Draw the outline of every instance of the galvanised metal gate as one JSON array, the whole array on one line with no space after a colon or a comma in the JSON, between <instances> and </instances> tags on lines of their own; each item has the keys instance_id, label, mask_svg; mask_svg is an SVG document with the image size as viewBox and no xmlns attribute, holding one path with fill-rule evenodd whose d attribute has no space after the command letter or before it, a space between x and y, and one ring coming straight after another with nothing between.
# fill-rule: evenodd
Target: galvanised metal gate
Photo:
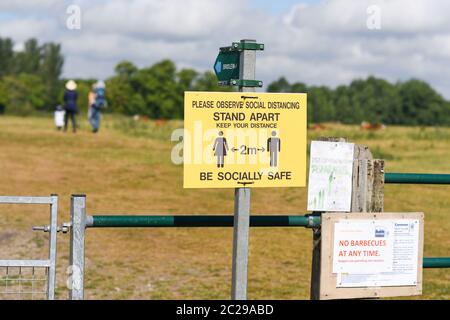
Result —
<instances>
[{"instance_id":1,"label":"galvanised metal gate","mask_svg":"<svg viewBox=\"0 0 450 320\"><path fill-rule=\"evenodd\" d=\"M87 228L135 228L142 227L146 228L207 227L232 227L234 222L233 216L215 215L202 216L198 215L143 215L139 216L131 215L88 215L86 211L86 195L72 195L71 206L71 263L76 270L76 277L73 277L73 286L70 290L70 299L76 300L84 299L85 249L85 233ZM300 215L251 216L249 224L253 227L295 227L316 228L321 225L321 217L310 214ZM384 182L388 184L450 184L450 174L426 174L404 173L386 173ZM423 261L423 268L450 268L450 257L425 257Z\"/></svg>"},{"instance_id":2,"label":"galvanised metal gate","mask_svg":"<svg viewBox=\"0 0 450 320\"><path fill-rule=\"evenodd\" d=\"M192 215L180 215L176 216L164 215L159 216L153 215L138 216L126 215L88 215L86 211L86 195L72 195L71 204L71 223L57 227L58 198L56 194L49 197L22 197L0 196L0 204L45 204L50 205L50 226L34 227L32 229L49 232L49 254L47 260L0 260L0 297L7 295L13 295L32 298L36 296L45 296L49 299L54 299L55 293L56 271L56 238L59 231L66 232L71 230L70 249L70 262L73 274L69 279L69 299L75 300L84 298L85 253L85 234L86 228L101 228L110 227L114 228L159 227L231 227L234 223L233 216L210 215L206 216ZM320 226L321 218L312 214L302 215L251 216L249 222L251 227L297 227L316 228ZM450 184L450 174L444 174L386 173L384 182L388 184ZM423 259L423 268L450 268L450 257L428 257ZM31 273L25 274L24 269L31 269ZM44 284L37 288L36 283ZM43 271L40 275L37 270Z\"/></svg>"},{"instance_id":3,"label":"galvanised metal gate","mask_svg":"<svg viewBox=\"0 0 450 320\"><path fill-rule=\"evenodd\" d=\"M39 227L33 227L34 230L49 232L49 247L48 258L43 260L0 260L0 298L7 299L15 299L13 298L26 299L45 298L51 300L55 298L56 266L57 232L58 195L52 195L47 197L0 196L0 204L20 204L49 205L50 209L50 225Z\"/></svg>"}]
</instances>

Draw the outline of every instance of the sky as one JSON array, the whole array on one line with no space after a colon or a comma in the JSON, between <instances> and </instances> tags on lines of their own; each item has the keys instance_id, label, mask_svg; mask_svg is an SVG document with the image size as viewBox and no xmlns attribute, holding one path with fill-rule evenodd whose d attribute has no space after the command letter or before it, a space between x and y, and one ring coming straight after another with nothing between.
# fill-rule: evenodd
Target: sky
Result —
<instances>
[{"instance_id":1,"label":"sky","mask_svg":"<svg viewBox=\"0 0 450 320\"><path fill-rule=\"evenodd\" d=\"M114 74L114 67L120 60L129 60L140 67L149 66L163 59L173 59L178 68L189 67L200 71L213 70L213 64L219 49L241 39L254 39L265 44L265 50L257 53L256 78L267 84L283 75L291 82L303 82L309 85L325 85L333 87L372 75L394 82L417 78L428 82L449 100L450 92L450 1L444 0L181 0L0 0L0 37L12 37L19 51L26 39L36 37L41 43L51 41L61 43L65 57L63 77L97 78L104 79ZM73 11L66 12L74 4L80 13L79 19L74 19ZM67 28L68 21L70 26L79 24L80 28Z\"/></svg>"}]
</instances>

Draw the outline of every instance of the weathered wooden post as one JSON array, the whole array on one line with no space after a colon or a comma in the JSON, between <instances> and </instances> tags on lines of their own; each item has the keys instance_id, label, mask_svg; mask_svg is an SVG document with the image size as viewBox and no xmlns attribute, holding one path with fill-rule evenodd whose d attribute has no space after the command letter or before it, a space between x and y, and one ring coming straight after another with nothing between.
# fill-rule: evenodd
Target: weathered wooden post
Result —
<instances>
[{"instance_id":1,"label":"weathered wooden post","mask_svg":"<svg viewBox=\"0 0 450 320\"><path fill-rule=\"evenodd\" d=\"M384 160L378 159L374 160L368 146L355 145L352 184L352 201L351 212L382 212L384 208L383 206L384 200Z\"/></svg>"},{"instance_id":2,"label":"weathered wooden post","mask_svg":"<svg viewBox=\"0 0 450 320\"><path fill-rule=\"evenodd\" d=\"M384 203L384 160L374 160L368 146L354 145L354 155L352 181L352 189L351 212L382 212ZM312 264L311 279L310 300L316 300L320 299L321 252L321 227L313 228L313 243ZM347 142L345 138L330 137L318 138L319 141ZM321 216L321 212L314 212L313 215Z\"/></svg>"}]
</instances>

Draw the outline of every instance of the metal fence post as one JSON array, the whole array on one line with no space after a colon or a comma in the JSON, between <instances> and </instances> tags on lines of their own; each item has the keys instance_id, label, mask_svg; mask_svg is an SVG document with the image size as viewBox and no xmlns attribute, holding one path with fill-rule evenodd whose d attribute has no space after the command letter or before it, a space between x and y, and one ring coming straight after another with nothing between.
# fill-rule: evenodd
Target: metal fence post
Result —
<instances>
[{"instance_id":1,"label":"metal fence post","mask_svg":"<svg viewBox=\"0 0 450 320\"><path fill-rule=\"evenodd\" d=\"M51 196L50 217L49 240L49 254L50 264L48 272L48 281L47 285L48 299L53 301L55 297L56 273L56 265L57 243L57 226L58 204L58 195L52 194Z\"/></svg>"},{"instance_id":2,"label":"metal fence post","mask_svg":"<svg viewBox=\"0 0 450 320\"><path fill-rule=\"evenodd\" d=\"M74 300L84 300L84 278L85 256L85 238L86 216L86 195L72 195L71 200L71 227L70 250L70 264L72 273L69 282L69 299Z\"/></svg>"},{"instance_id":3,"label":"metal fence post","mask_svg":"<svg viewBox=\"0 0 450 320\"><path fill-rule=\"evenodd\" d=\"M247 286L248 264L248 245L249 233L250 211L250 188L235 188L235 209L234 222L233 245L232 285L232 293L231 298L234 300L245 300L247 297Z\"/></svg>"},{"instance_id":4,"label":"metal fence post","mask_svg":"<svg viewBox=\"0 0 450 320\"><path fill-rule=\"evenodd\" d=\"M233 251L232 274L232 285L231 300L247 300L248 255L249 233L250 211L250 198L251 190L247 188L235 188L235 195L234 229L233 238ZM240 79L249 80L255 80L256 50L242 50L240 57ZM255 92L255 87L239 87L239 92ZM241 43L256 43L256 40L241 40Z\"/></svg>"}]
</instances>

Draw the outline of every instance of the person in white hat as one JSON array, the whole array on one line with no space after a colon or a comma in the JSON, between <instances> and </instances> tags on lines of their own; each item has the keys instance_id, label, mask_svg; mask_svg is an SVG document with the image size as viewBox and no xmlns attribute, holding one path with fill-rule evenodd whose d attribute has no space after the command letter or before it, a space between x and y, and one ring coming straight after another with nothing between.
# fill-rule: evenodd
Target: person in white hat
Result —
<instances>
[{"instance_id":1,"label":"person in white hat","mask_svg":"<svg viewBox=\"0 0 450 320\"><path fill-rule=\"evenodd\" d=\"M64 131L67 131L69 117L72 122L72 129L75 134L76 130L76 114L78 113L77 102L78 94L76 90L77 86L74 80L69 80L66 84L66 89L64 94L64 98L65 118Z\"/></svg>"}]
</instances>

